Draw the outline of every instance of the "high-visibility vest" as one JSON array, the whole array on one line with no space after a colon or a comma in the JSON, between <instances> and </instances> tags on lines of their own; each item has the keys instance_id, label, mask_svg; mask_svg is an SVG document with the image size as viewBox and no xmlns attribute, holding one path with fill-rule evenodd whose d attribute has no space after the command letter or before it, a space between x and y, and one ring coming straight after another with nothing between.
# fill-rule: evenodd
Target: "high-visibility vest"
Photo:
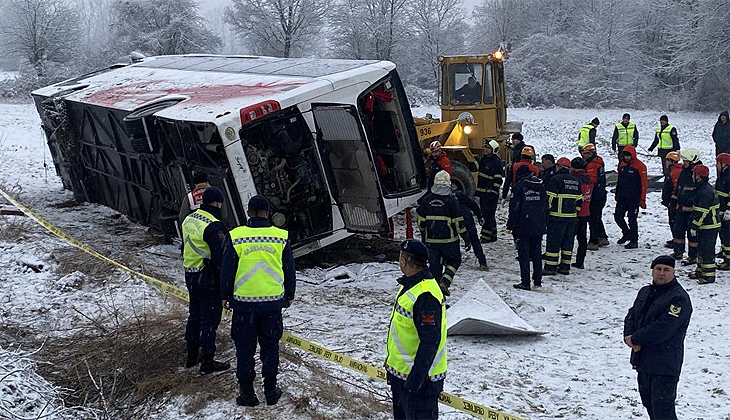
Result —
<instances>
[{"instance_id":1,"label":"high-visibility vest","mask_svg":"<svg viewBox=\"0 0 730 420\"><path fill-rule=\"evenodd\" d=\"M186 272L194 272L201 271L206 264L206 260L211 258L209 245L205 241L203 237L204 232L208 225L219 220L215 216L203 210L199 209L187 216L182 225L183 243L183 262Z\"/></svg>"},{"instance_id":2,"label":"high-visibility vest","mask_svg":"<svg viewBox=\"0 0 730 420\"><path fill-rule=\"evenodd\" d=\"M578 144L581 148L588 144L590 139L590 130L596 128L593 124L589 123L581 127L581 128L579 132L579 140Z\"/></svg>"},{"instance_id":3,"label":"high-visibility vest","mask_svg":"<svg viewBox=\"0 0 730 420\"><path fill-rule=\"evenodd\" d=\"M288 237L288 231L275 227L254 227L242 226L231 230L231 239L239 260L233 290L233 299L244 302L261 302L276 301L284 297L284 274L282 262L283 253Z\"/></svg>"},{"instance_id":4,"label":"high-visibility vest","mask_svg":"<svg viewBox=\"0 0 730 420\"><path fill-rule=\"evenodd\" d=\"M671 136L671 132L674 126L669 124L662 129L661 125L657 126L656 133L659 140L658 145L658 149L673 149L673 141Z\"/></svg>"},{"instance_id":5,"label":"high-visibility vest","mask_svg":"<svg viewBox=\"0 0 730 420\"><path fill-rule=\"evenodd\" d=\"M616 123L616 128L618 133L618 137L617 142L618 146L625 146L633 144L634 136L635 131L636 127L634 122L629 122L626 127L620 122Z\"/></svg>"},{"instance_id":6,"label":"high-visibility vest","mask_svg":"<svg viewBox=\"0 0 730 420\"><path fill-rule=\"evenodd\" d=\"M420 341L413 317L413 307L419 296L424 293L429 293L437 299L441 305L441 336L438 348L428 374L430 381L437 381L445 378L447 370L446 329L446 311L443 302L443 294L435 279L429 278L420 282L401 294L403 287L399 289L398 296L391 314L390 326L387 343L387 353L385 367L388 372L401 379L405 380L411 372Z\"/></svg>"}]
</instances>

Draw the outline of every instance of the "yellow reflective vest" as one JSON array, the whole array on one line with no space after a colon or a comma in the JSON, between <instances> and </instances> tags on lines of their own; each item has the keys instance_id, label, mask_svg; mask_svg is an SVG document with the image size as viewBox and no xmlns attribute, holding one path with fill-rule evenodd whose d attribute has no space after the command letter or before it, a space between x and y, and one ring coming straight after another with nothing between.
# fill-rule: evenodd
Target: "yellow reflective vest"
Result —
<instances>
[{"instance_id":1,"label":"yellow reflective vest","mask_svg":"<svg viewBox=\"0 0 730 420\"><path fill-rule=\"evenodd\" d=\"M206 266L206 261L211 258L209 245L205 241L203 237L204 232L208 225L219 220L215 216L203 210L199 209L186 217L181 227L183 236L183 262L186 272L197 272L202 270Z\"/></svg>"},{"instance_id":2,"label":"yellow reflective vest","mask_svg":"<svg viewBox=\"0 0 730 420\"><path fill-rule=\"evenodd\" d=\"M413 317L413 308L419 296L424 293L429 293L437 299L441 305L441 335L438 349L428 373L429 379L434 382L445 378L447 370L446 329L446 311L443 302L443 294L436 281L428 277L401 294L403 287L399 289L398 295L391 314L390 326L387 343L387 353L385 367L388 372L403 380L407 379L412 369L420 341Z\"/></svg>"},{"instance_id":3,"label":"yellow reflective vest","mask_svg":"<svg viewBox=\"0 0 730 420\"><path fill-rule=\"evenodd\" d=\"M244 302L265 302L276 301L284 297L284 275L282 259L283 253L288 237L288 231L275 227L254 227L242 226L231 230L231 239L239 260L233 290L233 299Z\"/></svg>"},{"instance_id":4,"label":"yellow reflective vest","mask_svg":"<svg viewBox=\"0 0 730 420\"><path fill-rule=\"evenodd\" d=\"M657 126L656 131L657 138L659 139L658 145L658 149L673 149L673 141L671 136L671 132L674 127L673 125L669 124L662 129L661 125Z\"/></svg>"},{"instance_id":5,"label":"yellow reflective vest","mask_svg":"<svg viewBox=\"0 0 730 420\"><path fill-rule=\"evenodd\" d=\"M635 131L636 127L634 122L629 122L626 127L619 121L616 125L616 129L618 134L617 143L618 146L622 146L633 145Z\"/></svg>"},{"instance_id":6,"label":"yellow reflective vest","mask_svg":"<svg viewBox=\"0 0 730 420\"><path fill-rule=\"evenodd\" d=\"M581 127L581 128L579 132L579 139L578 146L582 148L583 147L590 142L590 130L597 128L593 124L589 123Z\"/></svg>"}]
</instances>

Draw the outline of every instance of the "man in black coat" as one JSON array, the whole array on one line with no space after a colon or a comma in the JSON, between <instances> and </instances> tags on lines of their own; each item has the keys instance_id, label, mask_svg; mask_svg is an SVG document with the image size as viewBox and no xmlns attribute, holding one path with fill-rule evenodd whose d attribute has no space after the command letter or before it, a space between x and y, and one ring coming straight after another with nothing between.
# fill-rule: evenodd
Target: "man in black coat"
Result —
<instances>
[{"instance_id":1,"label":"man in black coat","mask_svg":"<svg viewBox=\"0 0 730 420\"><path fill-rule=\"evenodd\" d=\"M485 243L497 241L497 233L496 212L499 199L499 191L503 181L503 164L497 154L499 145L494 139L488 142L485 139L484 150L484 154L477 160L478 168L478 180L475 194L479 199L479 205L481 208L481 218L483 219L481 233L481 241Z\"/></svg>"},{"instance_id":2,"label":"man in black coat","mask_svg":"<svg viewBox=\"0 0 730 420\"><path fill-rule=\"evenodd\" d=\"M716 266L718 270L726 271L730 270L730 154L726 153L722 153L717 156L717 177L715 189L720 201L719 215L722 219L721 226L719 234L721 242L721 258L724 260Z\"/></svg>"},{"instance_id":3,"label":"man in black coat","mask_svg":"<svg viewBox=\"0 0 730 420\"><path fill-rule=\"evenodd\" d=\"M633 305L629 310L624 322L624 342L632 349L630 362L637 373L638 386L642 403L647 409L650 419L655 420L677 419L674 406L678 382L683 361L684 351L684 340L692 312L691 300L674 275L675 260L669 256L659 256L651 263L653 283L641 288Z\"/></svg>"},{"instance_id":4,"label":"man in black coat","mask_svg":"<svg viewBox=\"0 0 730 420\"><path fill-rule=\"evenodd\" d=\"M518 181L513 188L509 206L509 215L506 229L511 230L517 244L518 255L521 277L521 282L512 286L516 288L530 291L530 262L532 262L533 270L532 278L535 287L541 287L542 273L542 262L541 243L547 217L547 197L543 182L532 173L527 166L521 166L517 171Z\"/></svg>"},{"instance_id":5,"label":"man in black coat","mask_svg":"<svg viewBox=\"0 0 730 420\"><path fill-rule=\"evenodd\" d=\"M464 241L466 250L472 249L479 263L481 269L488 269L486 259L479 237L474 220L474 215L476 215L484 225L481 215L481 209L475 200L458 190L454 190L454 195L458 201L460 210L464 221L464 227L467 231L460 235Z\"/></svg>"},{"instance_id":6,"label":"man in black coat","mask_svg":"<svg viewBox=\"0 0 730 420\"><path fill-rule=\"evenodd\" d=\"M712 137L715 144L716 151L716 155L723 153L730 153L730 123L728 120L728 111L722 111L719 116L713 130Z\"/></svg>"}]
</instances>

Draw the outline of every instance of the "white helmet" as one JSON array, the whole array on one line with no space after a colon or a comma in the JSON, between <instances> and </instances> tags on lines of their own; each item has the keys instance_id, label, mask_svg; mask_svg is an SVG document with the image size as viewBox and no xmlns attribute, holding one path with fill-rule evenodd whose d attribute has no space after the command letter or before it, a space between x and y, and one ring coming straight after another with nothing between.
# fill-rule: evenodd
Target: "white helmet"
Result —
<instances>
[{"instance_id":1,"label":"white helmet","mask_svg":"<svg viewBox=\"0 0 730 420\"><path fill-rule=\"evenodd\" d=\"M700 161L700 153L698 149L694 148L686 148L688 149L681 150L680 155L683 161L687 161L694 164Z\"/></svg>"},{"instance_id":2,"label":"white helmet","mask_svg":"<svg viewBox=\"0 0 730 420\"><path fill-rule=\"evenodd\" d=\"M492 149L495 154L497 153L499 148L499 144L497 141L493 140L491 140L487 142L485 138L485 147L488 146Z\"/></svg>"},{"instance_id":3,"label":"white helmet","mask_svg":"<svg viewBox=\"0 0 730 420\"><path fill-rule=\"evenodd\" d=\"M451 189L451 176L447 171L443 170L440 170L435 176L434 181L434 185L438 185L447 186Z\"/></svg>"}]
</instances>

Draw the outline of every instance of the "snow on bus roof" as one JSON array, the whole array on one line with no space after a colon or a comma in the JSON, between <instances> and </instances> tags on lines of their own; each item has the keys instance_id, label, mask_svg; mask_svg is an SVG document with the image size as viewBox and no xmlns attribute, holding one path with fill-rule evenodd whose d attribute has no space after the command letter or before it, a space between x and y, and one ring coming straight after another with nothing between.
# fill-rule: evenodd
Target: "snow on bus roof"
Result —
<instances>
[{"instance_id":1,"label":"snow on bus roof","mask_svg":"<svg viewBox=\"0 0 730 420\"><path fill-rule=\"evenodd\" d=\"M331 91L334 84L361 74L358 81L367 80L373 82L395 67L392 63L384 61L260 57L248 56L179 55L150 57L127 66L108 69L72 79L35 91L34 95L49 96L70 89L74 91L63 95L65 100L85 103L129 111L170 97L187 98L175 105L158 112L157 116L194 121L210 121L222 112L231 111L268 100L278 100L283 108L293 105L305 97L313 97Z\"/></svg>"}]
</instances>

